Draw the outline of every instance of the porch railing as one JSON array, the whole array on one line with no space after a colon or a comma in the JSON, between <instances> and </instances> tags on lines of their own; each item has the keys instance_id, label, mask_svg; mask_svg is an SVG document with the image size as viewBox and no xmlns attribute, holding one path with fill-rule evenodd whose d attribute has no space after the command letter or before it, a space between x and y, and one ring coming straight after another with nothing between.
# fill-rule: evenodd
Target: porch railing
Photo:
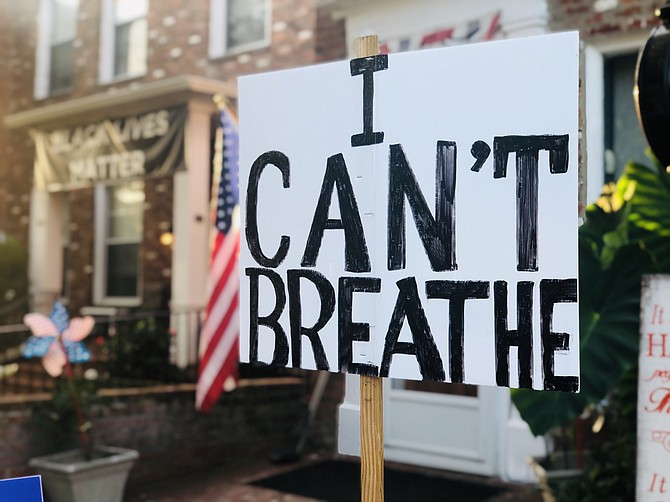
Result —
<instances>
[{"instance_id":1,"label":"porch railing","mask_svg":"<svg viewBox=\"0 0 670 502\"><path fill-rule=\"evenodd\" d=\"M170 326L183 316L185 322L179 324L192 326L196 332L188 333L196 345L201 323L202 310L176 312L165 311L139 312L95 316L96 323L91 334L84 341L92 354L92 361L74 366L76 376L95 380L98 388L141 387L175 383L193 383L197 380L195 364L181 369L174 364L174 331ZM21 348L31 334L28 328L22 324L0 326L0 396L35 394L53 391L55 381L45 372L40 359L24 359Z\"/></svg>"}]
</instances>

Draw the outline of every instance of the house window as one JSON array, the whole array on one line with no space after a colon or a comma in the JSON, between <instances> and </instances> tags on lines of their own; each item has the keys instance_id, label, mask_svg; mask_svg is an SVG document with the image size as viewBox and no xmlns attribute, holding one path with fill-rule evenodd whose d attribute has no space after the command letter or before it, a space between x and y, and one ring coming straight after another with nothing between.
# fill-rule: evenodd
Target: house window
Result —
<instances>
[{"instance_id":1,"label":"house window","mask_svg":"<svg viewBox=\"0 0 670 502\"><path fill-rule=\"evenodd\" d=\"M220 57L230 53L237 53L268 46L270 42L270 4L268 0L211 0L210 31L210 57Z\"/></svg>"},{"instance_id":2,"label":"house window","mask_svg":"<svg viewBox=\"0 0 670 502\"><path fill-rule=\"evenodd\" d=\"M147 24L148 0L103 0L103 8L101 20L100 82L105 83L117 79L138 77L145 74L147 65Z\"/></svg>"},{"instance_id":3,"label":"house window","mask_svg":"<svg viewBox=\"0 0 670 502\"><path fill-rule=\"evenodd\" d=\"M637 59L637 52L604 58L605 135L605 181L615 181L621 174L626 164L630 161L648 164L649 160L645 154L647 143L638 122L633 95L633 89L635 82L635 71Z\"/></svg>"},{"instance_id":4,"label":"house window","mask_svg":"<svg viewBox=\"0 0 670 502\"><path fill-rule=\"evenodd\" d=\"M78 0L42 0L38 19L40 38L37 49L36 64L35 98L40 99L62 92L71 90L73 86L74 60L74 44L76 35L78 4Z\"/></svg>"},{"instance_id":5,"label":"house window","mask_svg":"<svg viewBox=\"0 0 670 502\"><path fill-rule=\"evenodd\" d=\"M101 266L96 266L95 289L97 303L115 305L136 305L140 303L140 250L143 232L144 192L144 184L141 180L113 186L98 186L96 205L96 263Z\"/></svg>"},{"instance_id":6,"label":"house window","mask_svg":"<svg viewBox=\"0 0 670 502\"><path fill-rule=\"evenodd\" d=\"M584 46L584 56L585 110L582 111L586 119L586 147L587 203L595 202L601 194L604 183L617 179L627 162L631 160L646 163L650 163L645 154L647 143L637 121L633 96L635 68L637 55L646 42L647 33L641 33L633 37L608 37Z\"/></svg>"}]
</instances>

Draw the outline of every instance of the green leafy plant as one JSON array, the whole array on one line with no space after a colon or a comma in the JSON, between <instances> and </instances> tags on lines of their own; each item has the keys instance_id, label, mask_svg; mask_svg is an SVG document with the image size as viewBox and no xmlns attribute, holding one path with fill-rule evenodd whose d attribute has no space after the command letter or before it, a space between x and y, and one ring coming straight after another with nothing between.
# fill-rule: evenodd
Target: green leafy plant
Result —
<instances>
[{"instance_id":1,"label":"green leafy plant","mask_svg":"<svg viewBox=\"0 0 670 502\"><path fill-rule=\"evenodd\" d=\"M62 390L54 395L53 402L55 413L60 419L59 410L63 409L63 395L69 401L84 458L91 459L92 447L89 431L91 424L86 418L82 399L85 395L77 385L72 363L81 363L90 361L91 353L82 342L90 333L94 325L93 317L78 317L71 319L65 306L59 301L55 301L52 311L49 317L37 312L26 314L23 320L33 333L22 346L23 356L27 358L41 358L44 368L48 374L56 379L56 390Z\"/></svg>"},{"instance_id":2,"label":"green leafy plant","mask_svg":"<svg viewBox=\"0 0 670 502\"><path fill-rule=\"evenodd\" d=\"M81 428L88 432L91 424L85 420L81 424L77 416L77 412L72 399L72 392L76 392L76 402L83 414L98 400L97 393L98 384L96 380L88 380L84 378L74 378L71 382L64 378L56 378L52 399L36 406L33 414L32 421L35 433L34 438L35 443L48 453L52 453L82 446Z\"/></svg>"},{"instance_id":3,"label":"green leafy plant","mask_svg":"<svg viewBox=\"0 0 670 502\"><path fill-rule=\"evenodd\" d=\"M3 323L9 323L18 322L20 318L19 312L25 312L27 305L28 277L28 254L23 245L15 238L11 236L7 236L0 232L0 318Z\"/></svg>"},{"instance_id":4,"label":"green leafy plant","mask_svg":"<svg viewBox=\"0 0 670 502\"><path fill-rule=\"evenodd\" d=\"M571 502L577 500L587 502L635 500L636 458L631 449L636 442L637 364L625 372L616 388L610 395L608 406L603 410L604 428L598 435L593 437L595 443L590 445L590 455L580 475L571 479L566 479L552 483L552 490L558 502Z\"/></svg>"},{"instance_id":5,"label":"green leafy plant","mask_svg":"<svg viewBox=\"0 0 670 502\"><path fill-rule=\"evenodd\" d=\"M170 342L170 336L167 326L163 326L153 318L139 320L125 329L120 329L118 333L108 341L107 349L110 357L109 369L112 376L118 378L142 380L154 380L162 382L178 380L179 370L169 362Z\"/></svg>"},{"instance_id":6,"label":"green leafy plant","mask_svg":"<svg viewBox=\"0 0 670 502\"><path fill-rule=\"evenodd\" d=\"M617 388L623 374L636 364L638 355L639 333L640 282L642 274L670 272L670 174L655 161L651 166L629 163L617 184L606 187L601 199L587 208L586 221L579 231L580 343L581 388L579 394L533 391L525 389L512 390L512 400L534 434L541 435L559 426L568 424L589 406L597 404Z\"/></svg>"}]
</instances>

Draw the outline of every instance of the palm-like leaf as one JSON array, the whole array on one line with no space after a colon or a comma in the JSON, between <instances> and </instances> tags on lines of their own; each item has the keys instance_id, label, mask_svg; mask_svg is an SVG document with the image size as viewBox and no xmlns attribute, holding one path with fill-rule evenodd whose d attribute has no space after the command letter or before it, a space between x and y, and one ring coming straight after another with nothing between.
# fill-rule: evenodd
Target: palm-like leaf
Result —
<instances>
[{"instance_id":1,"label":"palm-like leaf","mask_svg":"<svg viewBox=\"0 0 670 502\"><path fill-rule=\"evenodd\" d=\"M581 392L577 394L532 391L522 389L512 390L512 399L535 435L542 434L579 416L587 405L598 403L618 384L623 373L636 364L639 347L640 282L642 274L670 272L670 176L657 164L651 168L631 163L626 168L625 173L610 196L610 204L591 205L587 212L587 220L580 230L580 346Z\"/></svg>"}]
</instances>

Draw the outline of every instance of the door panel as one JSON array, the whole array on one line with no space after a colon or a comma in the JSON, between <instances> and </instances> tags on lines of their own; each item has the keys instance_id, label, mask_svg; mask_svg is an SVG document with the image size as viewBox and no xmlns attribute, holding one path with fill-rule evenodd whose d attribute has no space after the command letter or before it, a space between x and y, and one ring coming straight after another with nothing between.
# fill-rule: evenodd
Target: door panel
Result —
<instances>
[{"instance_id":1,"label":"door panel","mask_svg":"<svg viewBox=\"0 0 670 502\"><path fill-rule=\"evenodd\" d=\"M385 382L384 438L386 459L401 462L486 475L495 475L495 455L493 447L497 430L493 423L486 423L486 393L475 386L425 382L418 382L390 379Z\"/></svg>"}]
</instances>

